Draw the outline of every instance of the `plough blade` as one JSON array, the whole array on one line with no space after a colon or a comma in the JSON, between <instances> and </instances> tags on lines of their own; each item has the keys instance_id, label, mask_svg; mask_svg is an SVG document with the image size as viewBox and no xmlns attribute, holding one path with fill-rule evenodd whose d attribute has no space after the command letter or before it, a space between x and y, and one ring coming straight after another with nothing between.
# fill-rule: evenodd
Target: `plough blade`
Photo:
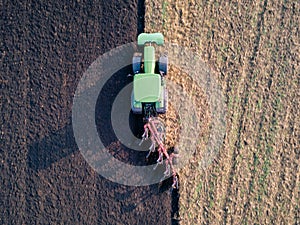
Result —
<instances>
[{"instance_id":1,"label":"plough blade","mask_svg":"<svg viewBox=\"0 0 300 225\"><path fill-rule=\"evenodd\" d=\"M163 124L158 118L154 117L150 117L147 122L144 126L144 133L142 137L141 143L150 137L151 141L151 145L149 148L149 152L146 157L147 159L151 154L153 152L158 151L159 156L157 160L157 164L155 165L154 169L156 169L158 165L163 163L165 157L165 161L166 169L163 175L164 175L162 179L166 178L164 177L169 177L172 172L173 180L172 189L178 189L178 180L177 173L173 165L173 159L177 157L178 157L178 149L174 150L171 154L168 153L164 145L165 130Z\"/></svg>"}]
</instances>

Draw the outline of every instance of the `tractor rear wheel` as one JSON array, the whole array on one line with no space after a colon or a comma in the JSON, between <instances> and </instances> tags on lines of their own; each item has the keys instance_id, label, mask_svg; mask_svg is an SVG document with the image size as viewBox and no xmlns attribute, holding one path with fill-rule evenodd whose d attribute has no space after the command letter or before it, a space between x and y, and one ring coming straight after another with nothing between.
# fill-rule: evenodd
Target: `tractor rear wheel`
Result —
<instances>
[{"instance_id":1,"label":"tractor rear wheel","mask_svg":"<svg viewBox=\"0 0 300 225\"><path fill-rule=\"evenodd\" d=\"M178 165L179 161L178 163L178 159L179 158L175 157L173 159L173 165ZM174 149L173 154L178 155L179 153L178 147L174 147Z\"/></svg>"},{"instance_id":2,"label":"tractor rear wheel","mask_svg":"<svg viewBox=\"0 0 300 225\"><path fill-rule=\"evenodd\" d=\"M163 101L164 101L163 107L162 107L158 109L157 108L157 113L160 114L165 114L167 112L168 106L168 93L166 88L163 89L164 93L164 97Z\"/></svg>"},{"instance_id":3,"label":"tractor rear wheel","mask_svg":"<svg viewBox=\"0 0 300 225\"><path fill-rule=\"evenodd\" d=\"M168 71L168 56L166 54L162 55L159 59L159 72L163 74L163 75L167 75Z\"/></svg>"},{"instance_id":4,"label":"tractor rear wheel","mask_svg":"<svg viewBox=\"0 0 300 225\"><path fill-rule=\"evenodd\" d=\"M168 93L166 88L164 91L164 113L166 113L168 108Z\"/></svg>"}]
</instances>

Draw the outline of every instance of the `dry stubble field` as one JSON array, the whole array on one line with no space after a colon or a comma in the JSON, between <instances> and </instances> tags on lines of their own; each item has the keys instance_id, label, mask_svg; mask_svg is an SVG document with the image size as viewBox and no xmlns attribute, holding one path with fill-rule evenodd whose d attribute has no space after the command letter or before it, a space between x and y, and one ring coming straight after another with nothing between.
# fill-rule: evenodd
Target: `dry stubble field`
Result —
<instances>
[{"instance_id":1,"label":"dry stubble field","mask_svg":"<svg viewBox=\"0 0 300 225\"><path fill-rule=\"evenodd\" d=\"M300 224L300 185L299 158L300 154L299 135L300 116L299 79L299 1L246 1L242 3L235 1L229 3L225 1L211 1L146 0L145 32L162 32L168 42L188 47L194 51L214 70L226 99L227 110L226 121L226 133L223 146L214 162L205 170L198 166L202 156L205 136L198 147L199 150L190 163L180 171L181 184L180 195L180 215L184 224ZM170 79L182 83L186 82L172 69L169 75ZM210 132L204 132L207 136ZM175 68L176 64L170 67Z\"/></svg>"}]
</instances>

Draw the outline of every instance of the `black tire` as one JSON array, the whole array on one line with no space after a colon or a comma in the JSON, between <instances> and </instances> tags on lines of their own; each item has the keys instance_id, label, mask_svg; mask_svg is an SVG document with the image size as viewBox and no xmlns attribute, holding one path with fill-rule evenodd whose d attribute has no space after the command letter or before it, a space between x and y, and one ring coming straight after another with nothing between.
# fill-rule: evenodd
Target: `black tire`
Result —
<instances>
[{"instance_id":1,"label":"black tire","mask_svg":"<svg viewBox=\"0 0 300 225\"><path fill-rule=\"evenodd\" d=\"M134 55L132 59L132 66L133 74L137 74L141 72L141 67L142 57L142 53L140 53L136 52L135 54L134 52Z\"/></svg>"},{"instance_id":2,"label":"black tire","mask_svg":"<svg viewBox=\"0 0 300 225\"><path fill-rule=\"evenodd\" d=\"M164 115L167 111L168 107L168 93L166 88L164 91L164 108L163 113Z\"/></svg>"},{"instance_id":3,"label":"black tire","mask_svg":"<svg viewBox=\"0 0 300 225\"><path fill-rule=\"evenodd\" d=\"M168 106L168 94L166 89L164 89L164 107L160 108L156 110L158 114L165 114L167 112Z\"/></svg>"},{"instance_id":4,"label":"black tire","mask_svg":"<svg viewBox=\"0 0 300 225\"><path fill-rule=\"evenodd\" d=\"M178 163L178 159L179 158L175 157L173 159L173 165L178 165L179 161ZM175 154L179 154L179 151L177 147L174 147L174 149L173 153Z\"/></svg>"},{"instance_id":5,"label":"black tire","mask_svg":"<svg viewBox=\"0 0 300 225\"><path fill-rule=\"evenodd\" d=\"M159 59L159 72L162 73L164 74L162 75L167 75L168 71L168 56L165 54L166 55L162 55Z\"/></svg>"}]
</instances>

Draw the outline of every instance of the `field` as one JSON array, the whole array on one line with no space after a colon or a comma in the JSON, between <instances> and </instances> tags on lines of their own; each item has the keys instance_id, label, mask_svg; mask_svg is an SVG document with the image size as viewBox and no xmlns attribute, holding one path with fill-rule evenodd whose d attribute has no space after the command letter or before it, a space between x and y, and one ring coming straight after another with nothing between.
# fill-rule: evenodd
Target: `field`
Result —
<instances>
[{"instance_id":1,"label":"field","mask_svg":"<svg viewBox=\"0 0 300 225\"><path fill-rule=\"evenodd\" d=\"M177 0L67 1L62 0L45 3L38 2L4 1L0 2L1 16L1 81L0 204L0 224L190 224L300 224L300 151L299 40L300 6L297 1L279 0L275 2L265 0L244 2L194 0L186 2ZM200 163L205 152L206 141L210 135L211 113L205 92L192 84L192 80L175 65L171 65L168 79L180 85L199 99L195 103L203 126L197 149L189 164L179 171L180 181L179 197L169 194L168 184L157 184L144 187L131 187L110 182L95 172L88 164L79 151L74 138L72 126L72 101L78 83L83 74L97 57L116 47L136 40L137 34L143 32L163 32L167 42L187 47L197 54L213 71L225 97L226 109L226 130L219 153L206 168ZM99 105L100 113L97 118L97 124L103 131L103 137L120 159L135 162L141 159L140 155L135 156L128 149L120 148L109 130L107 110ZM114 76L107 85L107 90L102 97L107 105L128 82L125 77L131 70L126 68ZM177 142L178 118L171 104L170 113L164 117L169 129L168 146ZM176 216L180 221L172 220Z\"/></svg>"},{"instance_id":2,"label":"field","mask_svg":"<svg viewBox=\"0 0 300 225\"><path fill-rule=\"evenodd\" d=\"M147 32L160 31L167 37L167 41L193 49L216 72L217 78L226 96L227 113L226 118L226 134L224 140L224 145L215 161L206 169L199 168L202 149L181 172L180 207L180 215L185 224L300 224L300 206L299 137L300 114L299 83L299 5L296 1L257 1L240 3L236 1L229 3L222 1L191 1L187 2L170 0L152 1L146 1L145 28Z\"/></svg>"},{"instance_id":3,"label":"field","mask_svg":"<svg viewBox=\"0 0 300 225\"><path fill-rule=\"evenodd\" d=\"M88 164L80 153L74 138L72 126L72 103L74 94L79 81L85 71L96 58L113 48L136 40L137 34L143 28L138 21L143 5L135 1L104 1L92 3L91 1L57 1L45 3L40 2L2 1L1 6L1 138L0 157L1 161L0 192L0 224L152 224L156 223L165 224L170 221L171 199L167 192L159 191L157 185L144 187L129 187L111 182L96 173ZM127 81L127 71L117 79ZM113 92L107 92L104 97L109 98ZM105 129L107 122L100 127Z\"/></svg>"}]
</instances>

